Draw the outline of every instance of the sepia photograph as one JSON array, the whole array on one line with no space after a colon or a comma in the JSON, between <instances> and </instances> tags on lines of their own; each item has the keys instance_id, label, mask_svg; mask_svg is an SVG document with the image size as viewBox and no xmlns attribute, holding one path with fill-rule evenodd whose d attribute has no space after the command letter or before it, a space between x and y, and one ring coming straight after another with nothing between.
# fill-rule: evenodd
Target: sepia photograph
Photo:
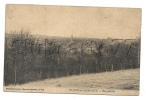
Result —
<instances>
[{"instance_id":1,"label":"sepia photograph","mask_svg":"<svg viewBox=\"0 0 146 100\"><path fill-rule=\"evenodd\" d=\"M142 10L139 8L101 7L79 6L72 6L38 5L14 4L7 4L5 14L5 37L4 64L4 69L3 90L6 92L28 92L39 93L72 94L85 94L108 95L118 95L123 96L139 95L140 83L140 62L141 40L141 22Z\"/></svg>"}]
</instances>

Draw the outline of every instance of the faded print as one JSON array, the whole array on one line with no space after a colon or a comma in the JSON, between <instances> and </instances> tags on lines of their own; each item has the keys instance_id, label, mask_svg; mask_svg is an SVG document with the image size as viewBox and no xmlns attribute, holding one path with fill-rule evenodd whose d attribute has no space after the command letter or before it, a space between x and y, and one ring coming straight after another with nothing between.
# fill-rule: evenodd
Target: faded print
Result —
<instances>
[{"instance_id":1,"label":"faded print","mask_svg":"<svg viewBox=\"0 0 146 100\"><path fill-rule=\"evenodd\" d=\"M27 92L36 92L59 93L95 94L122 95L139 95L140 63L140 51L141 13L141 9L137 8L121 8L87 7L63 6L31 5L6 5L6 19L5 42L5 53L4 76L4 91Z\"/></svg>"}]
</instances>

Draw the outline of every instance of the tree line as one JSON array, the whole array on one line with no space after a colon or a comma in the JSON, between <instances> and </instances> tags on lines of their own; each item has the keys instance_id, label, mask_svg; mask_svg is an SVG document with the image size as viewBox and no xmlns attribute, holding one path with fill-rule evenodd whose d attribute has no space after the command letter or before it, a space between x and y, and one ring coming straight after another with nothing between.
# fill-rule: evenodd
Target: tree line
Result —
<instances>
[{"instance_id":1,"label":"tree line","mask_svg":"<svg viewBox=\"0 0 146 100\"><path fill-rule=\"evenodd\" d=\"M5 39L5 49L4 70L4 85L6 85L13 84L13 85L40 80L48 78L56 78L66 76L74 75L78 75L90 73L97 73L111 71L124 70L128 69L139 68L139 49L140 43L139 39L137 39L129 43L125 42L119 42L119 41L112 43L108 43L108 41L105 45L105 40L101 40L102 43L96 42L98 43L94 43L94 50L92 45L87 46L91 48L91 53L87 53L85 52L87 48L82 45L82 41L78 40L79 44L81 45L77 45L77 48L72 47L72 49L70 44L68 45L69 51L74 50L72 51L76 50L76 52L72 52L70 53L66 51L67 47L62 45L64 43L56 42L54 41L56 40L50 39L40 40L28 32L24 32L23 30L19 32L13 32L10 34L6 34ZM44 43L43 43L39 41L44 41ZM92 44L92 40L90 44ZM80 48L80 50L77 49Z\"/></svg>"}]
</instances>

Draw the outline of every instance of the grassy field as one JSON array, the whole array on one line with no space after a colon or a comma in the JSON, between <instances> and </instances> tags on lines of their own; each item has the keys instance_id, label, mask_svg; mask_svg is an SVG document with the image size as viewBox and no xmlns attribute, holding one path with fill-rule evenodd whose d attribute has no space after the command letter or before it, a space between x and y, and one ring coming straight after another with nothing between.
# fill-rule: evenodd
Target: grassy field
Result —
<instances>
[{"instance_id":1,"label":"grassy field","mask_svg":"<svg viewBox=\"0 0 146 100\"><path fill-rule=\"evenodd\" d=\"M59 92L59 88L61 92L61 89L99 89L97 90L102 89L119 90L123 91L127 90L126 91L130 90L134 91L138 91L139 89L140 70L141 69L131 69L129 70L118 71L112 72L108 72L93 74L87 74L77 75L66 77L59 78L53 79L46 79L41 81L37 81L29 83L24 84L20 86L22 87L31 87L31 88L35 87L47 88L51 91L55 92ZM17 85L14 87L21 87L19 86L21 85ZM66 91L62 92L64 93L68 92ZM11 87L13 86L9 86L7 87Z\"/></svg>"},{"instance_id":2,"label":"grassy field","mask_svg":"<svg viewBox=\"0 0 146 100\"><path fill-rule=\"evenodd\" d=\"M4 91L19 92L33 92L58 93L62 93L81 94L97 94L116 95L139 95L139 85L140 73L140 69L138 68L139 69L134 69L124 70L112 72L108 72L93 74L87 74L77 75L66 77L47 79L39 81L32 82L21 85L14 85L4 86Z\"/></svg>"}]
</instances>

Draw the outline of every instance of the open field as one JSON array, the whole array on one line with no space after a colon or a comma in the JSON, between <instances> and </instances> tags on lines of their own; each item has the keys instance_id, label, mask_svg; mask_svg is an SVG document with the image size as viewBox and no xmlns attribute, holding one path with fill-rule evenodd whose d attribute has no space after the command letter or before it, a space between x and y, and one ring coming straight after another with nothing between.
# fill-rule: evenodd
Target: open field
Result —
<instances>
[{"instance_id":1,"label":"open field","mask_svg":"<svg viewBox=\"0 0 146 100\"><path fill-rule=\"evenodd\" d=\"M37 87L43 88L48 90L46 91L50 90L50 92L58 92L58 93L63 89L67 90L70 89L101 89L101 90L105 89L112 90L129 91L134 91L138 92L139 89L140 69L131 69L129 70L118 71L112 72L108 72L93 74L76 75L72 76L59 78L53 79L46 79L41 81L37 81L29 83L28 83L21 85L16 85L16 87L22 87L39 88ZM12 85L8 86L6 87L15 87ZM77 91L73 93L78 93Z\"/></svg>"},{"instance_id":2,"label":"open field","mask_svg":"<svg viewBox=\"0 0 146 100\"><path fill-rule=\"evenodd\" d=\"M56 93L64 93L90 94L97 94L116 95L138 95L139 93L139 84L140 74L140 70L139 68L137 69L132 69L120 71L110 72L99 73L95 74L91 74L77 75L66 77L47 79L41 81L37 81L28 83L21 85L15 85L4 86L4 91L8 91L23 92L37 92ZM9 89L11 90L6 90ZM19 90L16 90L17 89Z\"/></svg>"}]
</instances>

